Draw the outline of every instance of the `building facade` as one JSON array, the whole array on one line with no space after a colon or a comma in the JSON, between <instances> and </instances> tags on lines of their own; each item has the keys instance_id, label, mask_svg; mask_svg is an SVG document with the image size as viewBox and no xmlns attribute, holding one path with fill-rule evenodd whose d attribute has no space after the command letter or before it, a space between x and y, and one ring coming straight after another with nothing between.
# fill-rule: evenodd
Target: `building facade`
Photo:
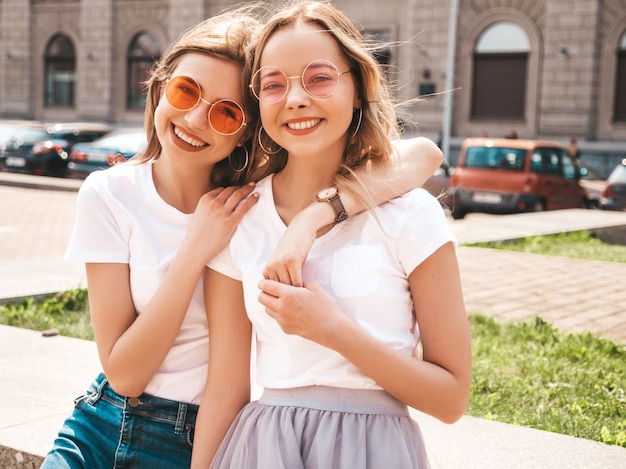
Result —
<instances>
[{"instance_id":1,"label":"building facade","mask_svg":"<svg viewBox=\"0 0 626 469\"><path fill-rule=\"evenodd\" d=\"M388 43L380 58L388 63L387 70L409 129L436 138L443 129L454 143L472 135L502 136L513 130L522 138L549 138L564 141L571 136L577 138L583 151L626 156L626 0L393 0L385 3L375 0L335 0L335 4L346 12L366 33ZM151 64L178 35L193 24L237 2L219 0L0 0L0 117L52 121L89 120L123 124L143 122L142 82Z\"/></svg>"}]
</instances>

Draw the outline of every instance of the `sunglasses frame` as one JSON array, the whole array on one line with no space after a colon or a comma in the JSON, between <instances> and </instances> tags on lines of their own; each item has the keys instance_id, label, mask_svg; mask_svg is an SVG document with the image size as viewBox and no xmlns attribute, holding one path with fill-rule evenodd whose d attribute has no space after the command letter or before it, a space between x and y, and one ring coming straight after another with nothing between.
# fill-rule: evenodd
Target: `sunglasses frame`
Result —
<instances>
[{"instance_id":1,"label":"sunglasses frame","mask_svg":"<svg viewBox=\"0 0 626 469\"><path fill-rule=\"evenodd\" d=\"M187 75L177 75L166 80L166 84L164 92L164 96L170 106L177 111L186 112L192 110L201 102L209 105L209 110L207 114L207 118L210 126L215 132L221 135L228 136L236 134L248 124L245 120L246 119L245 112L242 106L234 100L228 99L220 99L213 103L206 100L202 97L202 89L199 84L194 78ZM242 121L240 127L235 131L228 133L222 132L215 128L211 119L211 114L215 107L218 103L229 103L235 105L241 111ZM167 88L173 80L178 78L183 78L188 80L196 86L198 94L198 99L192 106L187 109L183 109L175 106L168 98Z\"/></svg>"},{"instance_id":2,"label":"sunglasses frame","mask_svg":"<svg viewBox=\"0 0 626 469\"><path fill-rule=\"evenodd\" d=\"M265 102L269 104L274 104L280 102L288 95L290 88L290 84L292 79L300 78L302 87L309 96L318 99L324 99L332 96L338 87L340 78L344 75L353 72L354 70L350 69L341 73L334 63L324 59L318 59L310 62L304 68L301 75L295 76L289 76L281 69L275 66L266 66L259 68L253 75L250 84L248 85L255 98L260 102ZM307 70L311 65L317 63L323 63L331 65L335 70L337 74L337 82L335 88L329 94L322 96L318 96L311 93L304 82L304 77ZM284 93L280 98L275 101L269 101L260 97L255 90L254 83L259 73L265 69L274 69L280 72L286 79L287 85Z\"/></svg>"}]
</instances>

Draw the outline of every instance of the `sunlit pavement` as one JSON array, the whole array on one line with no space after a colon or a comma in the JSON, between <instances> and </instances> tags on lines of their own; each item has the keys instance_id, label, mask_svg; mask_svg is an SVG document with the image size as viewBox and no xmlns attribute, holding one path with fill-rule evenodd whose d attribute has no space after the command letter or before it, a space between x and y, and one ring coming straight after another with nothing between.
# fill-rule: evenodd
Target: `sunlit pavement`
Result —
<instances>
[{"instance_id":1,"label":"sunlit pavement","mask_svg":"<svg viewBox=\"0 0 626 469\"><path fill-rule=\"evenodd\" d=\"M606 212L595 210L568 210L508 216L469 215L463 220L449 220L460 244L458 254L467 309L469 313L482 313L503 320L527 320L538 316L560 328L573 331L589 331L617 340L626 341L626 309L623 305L623 280L626 276L626 264L587 261L466 247L462 243L517 238L523 236L581 229L593 230L626 225L626 212ZM73 399L84 391L99 369L95 343L61 337L43 337L37 333L0 325L0 468L35 467L50 446L65 416L71 412ZM82 265L62 260L70 234L76 210L76 192L81 182L0 173L0 299L46 294L86 285ZM621 468L626 458L626 449L542 431L464 416L455 425L446 425L412 410L423 431L433 468L487 469L528 467L539 468Z\"/></svg>"}]
</instances>

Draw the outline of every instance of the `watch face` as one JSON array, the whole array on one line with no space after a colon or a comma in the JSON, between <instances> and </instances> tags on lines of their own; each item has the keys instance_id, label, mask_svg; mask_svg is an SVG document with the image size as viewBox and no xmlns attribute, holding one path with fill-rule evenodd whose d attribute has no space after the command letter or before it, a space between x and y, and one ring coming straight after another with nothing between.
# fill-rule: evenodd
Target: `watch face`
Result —
<instances>
[{"instance_id":1,"label":"watch face","mask_svg":"<svg viewBox=\"0 0 626 469\"><path fill-rule=\"evenodd\" d=\"M337 188L335 187L330 187L332 188L328 188L321 191L317 194L317 197L321 199L326 199L332 196L337 193Z\"/></svg>"}]
</instances>

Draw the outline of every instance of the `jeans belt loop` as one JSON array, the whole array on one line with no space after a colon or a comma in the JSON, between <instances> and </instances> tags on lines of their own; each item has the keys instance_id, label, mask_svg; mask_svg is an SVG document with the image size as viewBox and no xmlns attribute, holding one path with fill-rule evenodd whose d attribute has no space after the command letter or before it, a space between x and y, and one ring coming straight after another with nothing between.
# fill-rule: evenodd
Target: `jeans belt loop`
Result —
<instances>
[{"instance_id":1,"label":"jeans belt loop","mask_svg":"<svg viewBox=\"0 0 626 469\"><path fill-rule=\"evenodd\" d=\"M179 434L183 432L186 418L187 410L187 404L182 402L178 404L178 409L177 418L175 426L175 434Z\"/></svg>"},{"instance_id":2,"label":"jeans belt loop","mask_svg":"<svg viewBox=\"0 0 626 469\"><path fill-rule=\"evenodd\" d=\"M101 382L96 386L90 386L90 390L93 390L93 395L89 398L89 402L93 405L94 404L101 399L105 391L105 386L106 388L108 384L108 380L105 375L103 378Z\"/></svg>"}]
</instances>

